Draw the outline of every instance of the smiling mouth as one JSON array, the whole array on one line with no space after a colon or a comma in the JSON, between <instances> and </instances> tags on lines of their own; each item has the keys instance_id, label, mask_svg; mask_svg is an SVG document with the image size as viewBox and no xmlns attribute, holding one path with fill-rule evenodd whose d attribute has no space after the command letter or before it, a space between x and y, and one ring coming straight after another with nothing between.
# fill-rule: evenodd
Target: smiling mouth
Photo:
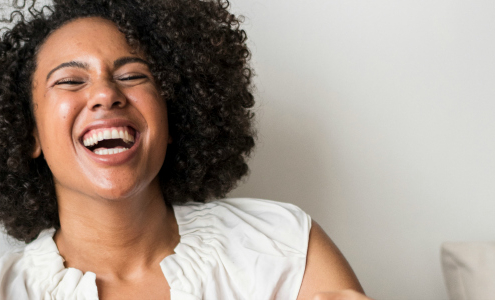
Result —
<instances>
[{"instance_id":1,"label":"smiling mouth","mask_svg":"<svg viewBox=\"0 0 495 300\"><path fill-rule=\"evenodd\" d=\"M123 127L118 127L100 128L88 131L82 138L83 145L88 149L98 155L108 155L120 153L129 150L134 145L135 141L136 131L132 128L128 126Z\"/></svg>"}]
</instances>

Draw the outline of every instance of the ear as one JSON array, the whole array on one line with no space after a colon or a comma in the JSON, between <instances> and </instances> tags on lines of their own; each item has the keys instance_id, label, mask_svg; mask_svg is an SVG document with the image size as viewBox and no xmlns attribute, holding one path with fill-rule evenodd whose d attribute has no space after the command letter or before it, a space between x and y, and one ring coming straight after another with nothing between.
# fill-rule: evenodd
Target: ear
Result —
<instances>
[{"instance_id":1,"label":"ear","mask_svg":"<svg viewBox=\"0 0 495 300\"><path fill-rule=\"evenodd\" d=\"M35 129L33 131L33 136L35 139L35 143L33 149L33 151L31 155L32 158L36 158L40 156L41 154L41 147L39 138L39 134L36 126Z\"/></svg>"}]
</instances>

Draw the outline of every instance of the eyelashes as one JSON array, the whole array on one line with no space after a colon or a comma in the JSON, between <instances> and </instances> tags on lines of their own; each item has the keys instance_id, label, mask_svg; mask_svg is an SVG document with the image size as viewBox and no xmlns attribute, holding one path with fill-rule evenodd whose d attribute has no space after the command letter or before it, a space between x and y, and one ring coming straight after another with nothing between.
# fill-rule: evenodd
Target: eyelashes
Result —
<instances>
[{"instance_id":1,"label":"eyelashes","mask_svg":"<svg viewBox=\"0 0 495 300\"><path fill-rule=\"evenodd\" d=\"M69 78L65 78L65 79L60 80L55 83L55 85L61 85L66 84L71 85L75 85L85 83L82 81L78 80Z\"/></svg>"},{"instance_id":2,"label":"eyelashes","mask_svg":"<svg viewBox=\"0 0 495 300\"><path fill-rule=\"evenodd\" d=\"M128 76L121 78L120 78L117 80L123 81L127 81L143 79L148 78L147 76L143 75L134 75L132 76Z\"/></svg>"}]
</instances>

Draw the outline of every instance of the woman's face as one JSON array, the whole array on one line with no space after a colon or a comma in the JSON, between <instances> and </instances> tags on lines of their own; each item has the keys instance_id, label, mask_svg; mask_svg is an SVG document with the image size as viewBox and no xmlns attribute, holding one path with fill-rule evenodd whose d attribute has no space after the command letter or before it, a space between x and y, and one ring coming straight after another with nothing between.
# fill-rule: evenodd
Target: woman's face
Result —
<instances>
[{"instance_id":1,"label":"woman's face","mask_svg":"<svg viewBox=\"0 0 495 300\"><path fill-rule=\"evenodd\" d=\"M37 65L33 78L33 101L37 130L35 136L54 177L57 196L72 195L88 196L94 198L115 199L132 196L145 190L156 177L163 163L169 139L166 104L160 95L144 56L130 47L124 36L112 22L99 18L84 18L70 22L52 33L40 49L37 56Z\"/></svg>"}]
</instances>

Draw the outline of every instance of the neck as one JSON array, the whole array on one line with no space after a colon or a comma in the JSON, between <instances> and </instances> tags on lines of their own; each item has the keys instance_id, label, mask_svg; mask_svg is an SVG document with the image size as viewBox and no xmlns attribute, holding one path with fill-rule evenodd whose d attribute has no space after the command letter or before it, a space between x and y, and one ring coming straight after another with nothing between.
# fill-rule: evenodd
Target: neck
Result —
<instances>
[{"instance_id":1,"label":"neck","mask_svg":"<svg viewBox=\"0 0 495 300\"><path fill-rule=\"evenodd\" d=\"M84 272L89 271L102 275L121 278L130 277L151 268L156 268L161 260L172 253L180 238L176 221L172 208L166 205L157 182L154 182L147 191L135 197L115 200L94 199L68 193L61 193L57 192L61 227L57 232L54 238L61 254L64 258L66 267L74 267Z\"/></svg>"}]
</instances>

